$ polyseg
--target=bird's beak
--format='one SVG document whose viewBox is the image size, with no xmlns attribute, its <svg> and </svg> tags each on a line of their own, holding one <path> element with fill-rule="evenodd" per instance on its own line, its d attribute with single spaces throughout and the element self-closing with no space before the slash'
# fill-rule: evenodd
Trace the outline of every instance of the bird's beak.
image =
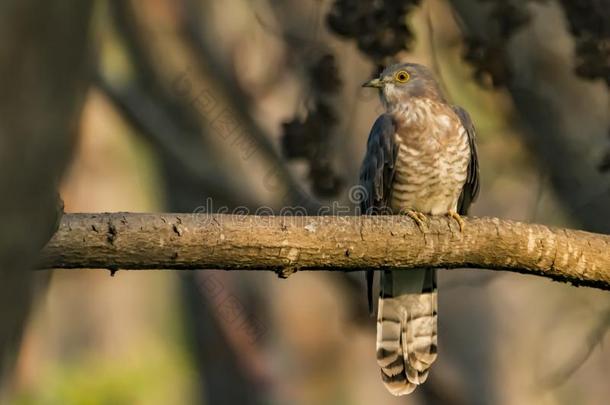
<svg viewBox="0 0 610 405">
<path fill-rule="evenodd" d="M 362 88 L 363 87 L 382 88 L 384 83 L 378 78 L 375 78 L 362 84 Z"/>
</svg>

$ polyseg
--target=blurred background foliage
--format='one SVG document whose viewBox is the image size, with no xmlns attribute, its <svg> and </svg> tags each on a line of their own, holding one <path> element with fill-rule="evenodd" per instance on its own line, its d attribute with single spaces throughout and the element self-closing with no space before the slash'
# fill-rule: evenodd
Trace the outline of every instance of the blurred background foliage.
<svg viewBox="0 0 610 405">
<path fill-rule="evenodd" d="M 71 13 L 59 6 L 50 11 L 34 2 L 7 1 L 0 19 L 24 21 L 25 27 L 5 25 L 1 44 L 35 37 L 14 50 L 1 46 L 2 65 L 30 72 L 32 54 L 43 53 L 47 60 L 31 73 L 43 85 L 26 87 L 29 77 L 15 74 L 0 75 L 29 91 L 30 100 L 43 97 L 44 83 L 55 83 L 61 71 L 64 91 L 48 92 L 46 108 L 66 103 L 80 106 L 60 124 L 24 103 L 13 126 L 2 126 L 2 137 L 28 135 L 26 123 L 36 121 L 51 146 L 33 166 L 32 176 L 20 182 L 31 189 L 63 174 L 59 188 L 66 212 L 139 211 L 203 212 L 242 207 L 253 212 L 259 207 L 303 206 L 311 213 L 335 200 L 350 206 L 347 192 L 355 184 L 369 129 L 381 109 L 375 94 L 359 86 L 385 65 L 397 60 L 422 63 L 434 68 L 450 100 L 468 109 L 477 127 L 483 191 L 472 213 L 610 233 L 610 187 L 608 134 L 610 126 L 610 4 L 606 1 L 379 0 L 255 0 L 204 1 L 192 0 L 98 0 Z M 16 290 L 12 275 L 24 274 L 31 262 L 3 261 L 2 288 L 15 294 L 3 304 L 2 325 L 24 325 L 20 349 L 12 327 L 9 339 L 0 339 L 7 362 L 4 395 L 8 404 L 146 404 L 191 403 L 363 404 L 372 403 L 456 404 L 606 404 L 609 397 L 610 355 L 603 345 L 610 322 L 610 301 L 607 293 L 514 274 L 467 270 L 440 272 L 440 355 L 428 382 L 409 398 L 392 398 L 382 386 L 375 361 L 374 320 L 368 317 L 361 278 L 358 274 L 298 273 L 283 281 L 271 273 L 221 272 L 145 272 L 57 271 L 21 281 L 24 290 Z M 55 196 L 46 192 L 47 210 L 23 206 L 23 219 L 37 212 L 53 224 Z M 9 122 L 15 108 L 8 93 L 2 93 L 0 123 Z M 3 174 L 21 172 L 20 164 L 0 155 Z M 13 191 L 15 199 L 42 201 L 43 195 Z M 71 58 L 63 50 L 86 42 L 88 49 Z M 38 305 L 25 317 L 35 285 Z M 238 303 L 238 314 L 226 310 L 227 299 Z M 38 248 L 29 235 L 21 242 L 32 251 Z M 62 156 L 60 164 L 51 167 L 47 156 Z M 0 251 L 14 251 L 2 235 Z M 35 230 L 43 240 L 48 225 Z M 47 25 L 27 20 L 33 14 Z"/>
</svg>

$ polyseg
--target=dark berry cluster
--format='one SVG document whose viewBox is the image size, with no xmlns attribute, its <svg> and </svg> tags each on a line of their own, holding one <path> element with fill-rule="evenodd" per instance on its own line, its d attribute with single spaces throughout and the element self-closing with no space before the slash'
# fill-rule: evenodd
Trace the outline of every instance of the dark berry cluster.
<svg viewBox="0 0 610 405">
<path fill-rule="evenodd" d="M 406 49 L 413 39 L 413 35 L 407 24 L 407 14 L 420 3 L 420 0 L 335 0 L 327 17 L 327 22 L 332 31 L 341 36 L 355 40 L 360 50 L 367 55 L 374 61 L 379 62 L 386 58 L 394 55 L 400 51 Z"/>
<path fill-rule="evenodd" d="M 570 30 L 574 37 L 576 46 L 576 73 L 585 78 L 592 79 L 602 78 L 610 87 L 610 0 L 561 0 L 565 16 L 569 22 Z"/>
<path fill-rule="evenodd" d="M 492 87 L 499 87 L 504 85 L 510 80 L 511 74 L 505 59 L 506 47 L 511 36 L 520 28 L 530 21 L 530 16 L 521 4 L 517 4 L 511 1 L 503 0 L 481 0 L 487 3 L 493 3 L 490 15 L 496 25 L 496 30 L 485 37 L 465 37 L 465 48 L 464 57 L 475 69 L 475 80 L 484 85 L 486 77 L 490 79 Z"/>
<path fill-rule="evenodd" d="M 575 64 L 576 73 L 585 79 L 602 79 L 610 88 L 610 0 L 562 0 L 561 3 L 564 9 L 564 13 L 569 23 L 570 30 L 574 38 L 576 59 Z M 610 172 L 610 149 L 600 163 L 599 168 L 601 172 Z"/>
<path fill-rule="evenodd" d="M 341 85 L 334 57 L 331 53 L 326 53 L 314 59 L 307 71 L 309 86 L 311 90 L 310 105 L 307 116 L 303 119 L 296 117 L 290 121 L 283 123 L 282 147 L 284 155 L 287 159 L 305 159 L 309 165 L 309 177 L 314 194 L 321 197 L 331 197 L 336 195 L 342 187 L 343 180 L 335 171 L 332 164 L 332 156 L 330 144 L 338 122 L 337 115 L 330 101 L 332 95 L 337 93 Z"/>
<path fill-rule="evenodd" d="M 494 87 L 499 87 L 505 85 L 510 78 L 510 73 L 505 58 L 505 41 L 491 41 L 476 37 L 465 37 L 464 59 L 470 63 L 473 67 L 475 80 L 480 84 L 490 84 Z"/>
</svg>

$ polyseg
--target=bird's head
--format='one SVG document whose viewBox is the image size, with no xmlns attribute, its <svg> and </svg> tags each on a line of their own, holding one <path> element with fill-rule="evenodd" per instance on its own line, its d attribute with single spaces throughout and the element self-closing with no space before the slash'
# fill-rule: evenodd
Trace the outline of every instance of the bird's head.
<svg viewBox="0 0 610 405">
<path fill-rule="evenodd" d="M 411 63 L 404 63 L 389 66 L 377 77 L 363 84 L 363 87 L 371 87 L 379 89 L 381 98 L 386 107 L 390 107 L 407 103 L 415 98 L 427 98 L 439 101 L 444 101 L 444 97 L 432 72 L 426 67 L 422 65 Z"/>
</svg>

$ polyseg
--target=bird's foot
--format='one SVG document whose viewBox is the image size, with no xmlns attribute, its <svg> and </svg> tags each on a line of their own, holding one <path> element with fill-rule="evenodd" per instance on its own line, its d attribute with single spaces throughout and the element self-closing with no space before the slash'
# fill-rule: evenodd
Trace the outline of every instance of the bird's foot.
<svg viewBox="0 0 610 405">
<path fill-rule="evenodd" d="M 418 211 L 412 210 L 404 210 L 402 213 L 407 216 L 414 220 L 421 232 L 424 233 L 426 229 L 428 220 L 428 217 L 424 214 Z"/>
<path fill-rule="evenodd" d="M 464 220 L 457 212 L 453 211 L 449 211 L 449 212 L 447 215 L 451 218 L 455 219 L 455 220 L 458 224 L 459 225 L 460 233 L 462 233 L 465 227 L 465 222 Z"/>
</svg>

